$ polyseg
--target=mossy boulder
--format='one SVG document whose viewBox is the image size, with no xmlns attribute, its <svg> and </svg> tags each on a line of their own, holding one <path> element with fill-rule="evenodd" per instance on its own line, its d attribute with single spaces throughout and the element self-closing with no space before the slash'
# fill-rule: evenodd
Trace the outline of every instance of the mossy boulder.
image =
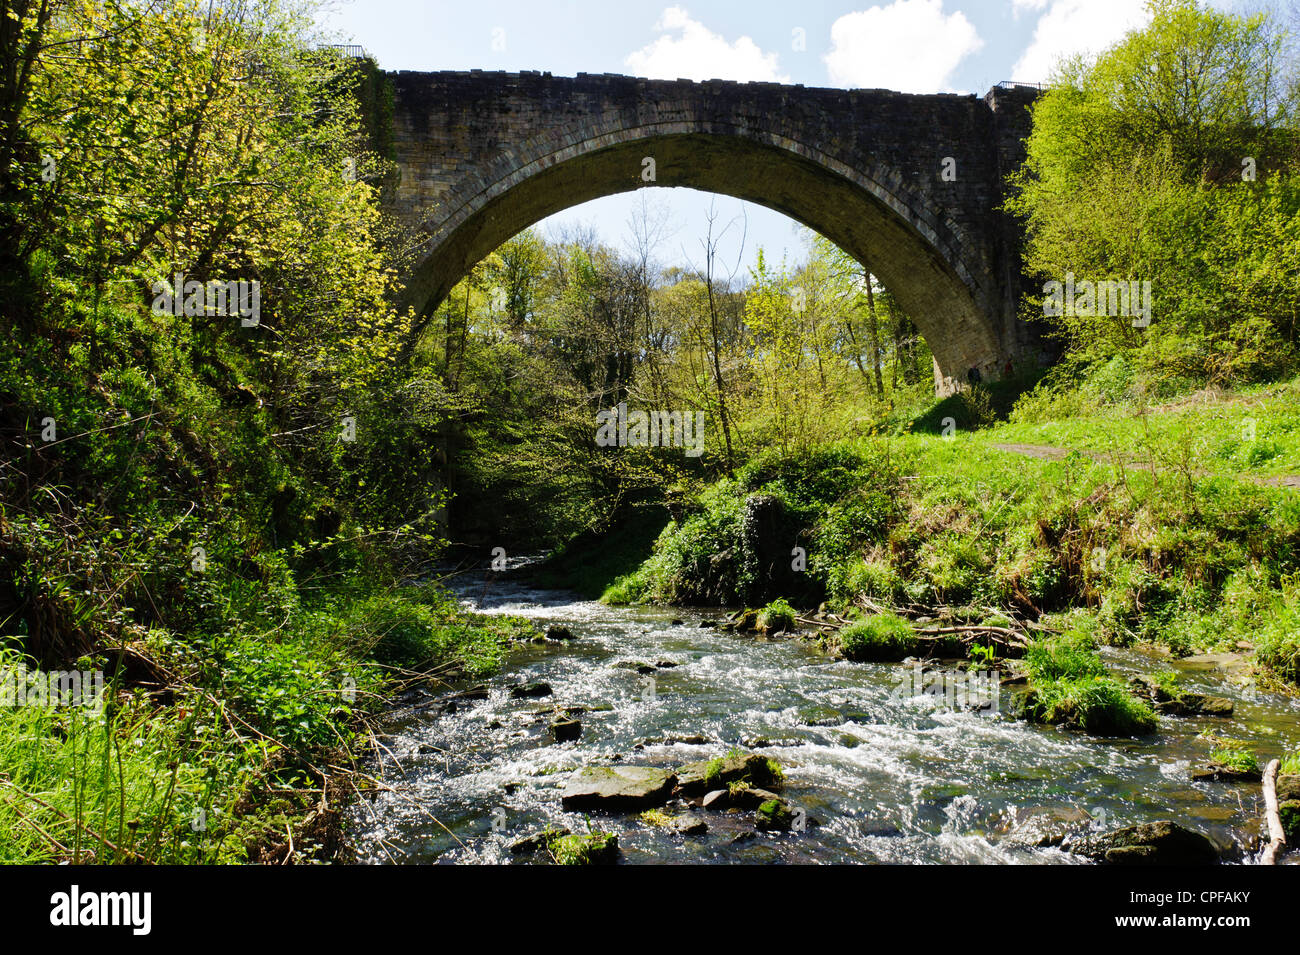
<svg viewBox="0 0 1300 955">
<path fill-rule="evenodd" d="M 1230 699 L 1187 691 L 1168 681 L 1162 681 L 1150 676 L 1142 675 L 1130 679 L 1130 687 L 1136 696 L 1150 703 L 1158 714 L 1181 717 L 1198 716 L 1228 718 L 1233 714 L 1234 704 Z"/>
<path fill-rule="evenodd" d="M 743 783 L 752 787 L 765 788 L 779 787 L 782 783 L 783 773 L 779 764 L 766 756 L 734 750 L 724 756 L 684 765 L 677 771 L 677 792 L 682 795 L 691 796 L 702 795 L 710 791 Z"/>
<path fill-rule="evenodd" d="M 530 833 L 514 841 L 509 847 L 512 854 L 519 855 L 531 854 L 548 848 L 551 843 L 557 839 L 570 834 L 570 829 L 563 827 L 547 827 L 549 828 Z"/>
<path fill-rule="evenodd" d="M 1277 777 L 1276 791 L 1279 801 L 1300 801 L 1300 775 L 1282 774 Z"/>
<path fill-rule="evenodd" d="M 765 801 L 756 808 L 755 825 L 759 831 L 790 831 L 794 818 L 794 814 L 787 802 L 783 799 L 777 797 Z"/>
<path fill-rule="evenodd" d="M 654 809 L 643 812 L 639 817 L 642 822 L 648 825 L 685 835 L 702 835 L 708 831 L 708 826 L 704 819 L 694 813 L 671 814 L 659 809 Z"/>
<path fill-rule="evenodd" d="M 598 832 L 592 832 L 584 834 L 572 834 L 562 836 L 551 841 L 548 846 L 551 856 L 558 865 L 611 865 L 617 862 L 620 852 L 617 835 L 612 833 Z"/>
</svg>

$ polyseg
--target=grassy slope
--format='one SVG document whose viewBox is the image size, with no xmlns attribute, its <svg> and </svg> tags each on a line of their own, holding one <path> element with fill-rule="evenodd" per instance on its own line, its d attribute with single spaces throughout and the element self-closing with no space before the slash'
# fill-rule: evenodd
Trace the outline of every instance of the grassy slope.
<svg viewBox="0 0 1300 955">
<path fill-rule="evenodd" d="M 735 523 L 735 494 L 760 490 L 781 495 L 811 529 L 810 571 L 821 579 L 832 602 L 847 604 L 859 593 L 883 602 L 997 605 L 1033 616 L 1081 607 L 1094 616 L 1099 639 L 1112 642 L 1150 641 L 1183 653 L 1253 644 L 1260 664 L 1289 683 L 1300 681 L 1300 491 L 1222 475 L 1285 474 L 1300 457 L 1298 382 L 1216 398 L 1205 394 L 1152 409 L 1144 418 L 1122 410 L 1101 410 L 1036 424 L 1003 424 L 977 431 L 960 429 L 950 437 L 911 433 L 841 444 L 835 467 L 848 467 L 848 480 L 827 482 L 825 454 L 765 461 L 738 490 L 716 484 L 682 525 L 672 525 L 649 562 L 611 586 L 606 599 L 676 599 L 706 550 L 718 551 Z M 1118 454 L 1046 460 L 1010 453 L 995 445 L 1036 442 Z M 1247 419 L 1253 419 L 1255 440 L 1248 441 Z"/>
<path fill-rule="evenodd" d="M 1264 477 L 1300 474 L 1300 378 L 1288 383 L 1257 387 L 1231 394 L 1201 393 L 1152 407 L 1147 415 L 1127 405 L 1091 414 L 1036 423 L 1005 425 L 986 435 L 989 441 L 1045 444 L 1138 460 L 1168 467 L 1180 467 L 1184 461 L 1200 472 Z"/>
</svg>

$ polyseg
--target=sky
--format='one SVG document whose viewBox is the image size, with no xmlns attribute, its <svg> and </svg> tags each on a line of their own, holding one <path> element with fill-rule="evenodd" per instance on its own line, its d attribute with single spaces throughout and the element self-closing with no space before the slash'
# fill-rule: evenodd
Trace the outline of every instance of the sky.
<svg viewBox="0 0 1300 955">
<path fill-rule="evenodd" d="M 874 3 L 756 0 L 686 0 L 680 3 L 640 0 L 453 0 L 332 0 L 317 22 L 337 42 L 360 43 L 385 70 L 538 70 L 565 77 L 581 73 L 614 73 L 665 79 L 764 81 L 841 88 L 882 88 L 915 93 L 983 93 L 1001 81 L 1045 82 L 1062 56 L 1099 52 L 1149 21 L 1145 0 L 884 0 Z M 681 189 L 655 188 L 614 196 L 573 207 L 538 225 L 554 237 L 567 228 L 594 228 L 607 244 L 626 248 L 630 240 L 629 220 L 645 198 L 668 223 L 657 255 L 663 264 L 700 265 L 701 239 L 711 204 L 721 225 L 733 223 L 722 246 L 723 257 L 748 268 L 760 244 L 770 259 L 803 257 L 799 225 L 779 213 L 737 199 Z M 1242 0 L 1214 0 L 1216 6 L 1233 7 Z"/>
</svg>

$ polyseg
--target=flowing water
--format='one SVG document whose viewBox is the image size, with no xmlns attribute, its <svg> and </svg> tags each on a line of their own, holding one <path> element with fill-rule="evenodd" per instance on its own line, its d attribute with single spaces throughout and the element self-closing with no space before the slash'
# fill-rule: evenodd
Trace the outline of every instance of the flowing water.
<svg viewBox="0 0 1300 955">
<path fill-rule="evenodd" d="M 635 815 L 592 814 L 591 825 L 618 833 L 623 862 L 1073 863 L 1079 859 L 1057 849 L 1024 848 L 1006 835 L 1015 814 L 1034 808 L 1088 812 L 1097 831 L 1168 818 L 1206 833 L 1226 847 L 1251 841 L 1258 832 L 1259 785 L 1191 782 L 1189 772 L 1207 758 L 1210 745 L 1199 733 L 1253 741 L 1262 753 L 1280 752 L 1300 740 L 1300 712 L 1294 701 L 1225 684 L 1205 667 L 1154 659 L 1135 651 L 1105 651 L 1117 671 L 1181 670 L 1190 689 L 1231 697 L 1236 705 L 1232 719 L 1162 719 L 1158 736 L 1117 741 L 950 708 L 936 695 L 913 692 L 910 666 L 834 661 L 805 639 L 757 639 L 699 626 L 724 617 L 717 609 L 615 608 L 514 582 L 461 575 L 450 582 L 467 606 L 485 613 L 516 615 L 569 627 L 576 640 L 521 647 L 487 683 L 488 699 L 458 705 L 452 714 L 406 707 L 388 716 L 378 772 L 390 789 L 355 807 L 349 833 L 359 861 L 379 863 L 494 863 L 524 860 L 511 854 L 510 843 L 551 823 L 586 832 L 586 814 L 563 811 L 559 794 L 569 773 L 583 765 L 640 764 L 671 767 L 718 756 L 737 746 L 771 755 L 786 769 L 783 794 L 807 821 L 800 832 L 755 835 L 752 812 L 700 812 L 710 828 L 704 835 L 681 835 L 644 823 Z M 555 706 L 584 706 L 580 740 L 554 744 L 548 734 L 549 710 Z M 511 685 L 540 681 L 551 684 L 553 697 L 511 698 Z"/>
</svg>

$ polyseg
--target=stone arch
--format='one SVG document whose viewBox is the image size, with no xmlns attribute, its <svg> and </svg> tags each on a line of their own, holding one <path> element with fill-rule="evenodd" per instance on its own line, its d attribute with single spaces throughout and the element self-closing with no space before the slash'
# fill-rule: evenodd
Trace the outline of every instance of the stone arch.
<svg viewBox="0 0 1300 955">
<path fill-rule="evenodd" d="M 940 197 L 890 163 L 859 155 L 852 164 L 798 137 L 797 123 L 774 118 L 769 129 L 752 123 L 684 117 L 633 124 L 617 119 L 564 123 L 514 144 L 502 144 L 459 173 L 420 222 L 426 237 L 409 279 L 403 304 L 430 312 L 471 267 L 517 233 L 552 214 L 590 200 L 642 187 L 642 159 L 654 157 L 657 186 L 685 186 L 748 200 L 786 214 L 830 239 L 869 267 L 891 291 L 931 346 L 940 390 L 948 390 L 974 365 L 995 378 L 1008 351 L 1002 340 L 1001 289 L 988 261 L 986 236 L 970 236 Z"/>
</svg>

